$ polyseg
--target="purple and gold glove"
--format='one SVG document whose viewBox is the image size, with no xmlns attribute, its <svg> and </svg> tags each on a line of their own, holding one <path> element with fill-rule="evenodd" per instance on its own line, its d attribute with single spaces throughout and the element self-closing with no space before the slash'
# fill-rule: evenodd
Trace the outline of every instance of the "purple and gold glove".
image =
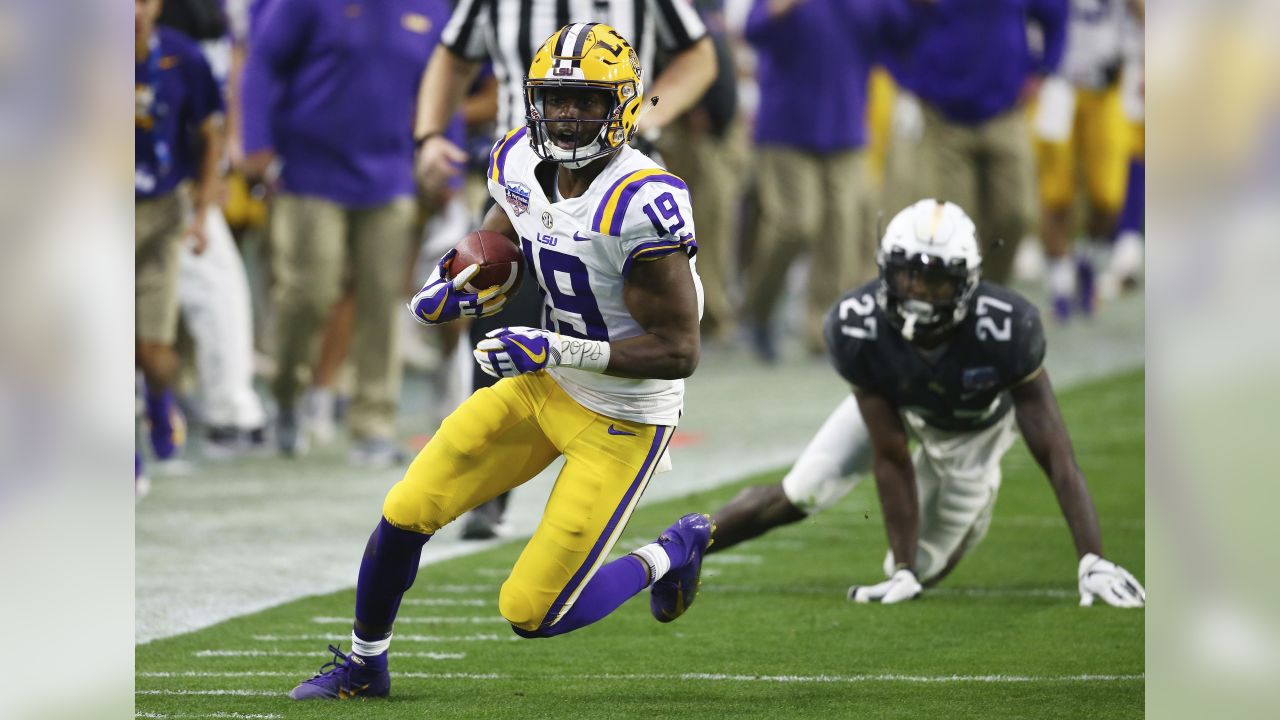
<svg viewBox="0 0 1280 720">
<path fill-rule="evenodd" d="M 566 337 L 551 331 L 521 326 L 496 329 L 486 334 L 486 339 L 479 342 L 473 352 L 477 362 L 486 374 L 500 378 L 509 377 L 556 367 L 568 367 L 600 373 L 608 367 L 610 348 L 609 342 Z"/>
<path fill-rule="evenodd" d="M 446 323 L 462 317 L 487 317 L 500 311 L 505 304 L 506 298 L 499 286 L 493 286 L 478 293 L 469 293 L 463 289 L 467 283 L 479 270 L 479 265 L 473 264 L 462 270 L 452 279 L 447 279 L 447 267 L 457 251 L 451 248 L 441 259 L 433 276 L 410 301 L 407 306 L 417 321 L 425 325 L 436 325 Z"/>
</svg>

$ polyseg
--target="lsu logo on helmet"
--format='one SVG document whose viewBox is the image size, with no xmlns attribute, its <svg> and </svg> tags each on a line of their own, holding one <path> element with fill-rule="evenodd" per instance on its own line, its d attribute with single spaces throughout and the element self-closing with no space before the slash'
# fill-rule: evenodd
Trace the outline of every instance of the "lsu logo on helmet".
<svg viewBox="0 0 1280 720">
<path fill-rule="evenodd" d="M 539 158 L 577 168 L 594 159 L 615 151 L 630 141 L 636 135 L 643 96 L 642 70 L 635 50 L 613 27 L 599 23 L 576 23 L 565 26 L 550 36 L 535 54 L 525 81 L 526 119 L 530 143 Z M 567 88 L 608 92 L 612 106 L 604 119 L 580 121 L 598 123 L 601 127 L 590 143 L 571 150 L 563 148 L 550 141 L 546 127 L 547 120 L 543 108 L 543 95 L 549 88 Z"/>
</svg>

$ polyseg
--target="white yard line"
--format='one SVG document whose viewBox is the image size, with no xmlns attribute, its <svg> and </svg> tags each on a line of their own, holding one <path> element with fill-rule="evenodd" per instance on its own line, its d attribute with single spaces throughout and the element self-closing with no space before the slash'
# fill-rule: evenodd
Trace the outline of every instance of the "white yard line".
<svg viewBox="0 0 1280 720">
<path fill-rule="evenodd" d="M 405 624 L 509 624 L 505 618 L 495 614 L 494 616 L 415 616 L 397 615 L 396 620 L 397 626 Z M 316 624 L 344 624 L 349 625 L 353 622 L 351 616 L 317 616 L 312 618 L 312 622 Z"/>
<path fill-rule="evenodd" d="M 216 717 L 229 717 L 234 720 L 275 720 L 284 715 L 277 715 L 272 712 L 200 712 L 200 714 L 191 714 L 191 712 L 134 712 L 133 717 L 154 717 L 158 720 L 165 720 L 171 717 Z"/>
<path fill-rule="evenodd" d="M 839 675 L 768 675 L 701 673 L 676 674 L 581 674 L 557 676 L 557 678 L 589 681 L 755 683 L 794 684 L 863 684 L 867 683 L 946 684 L 1119 683 L 1145 681 L 1145 674 L 1097 674 L 1041 675 L 1002 674 L 968 675 L 960 674 L 938 675 L 902 674 L 892 673 Z M 394 677 L 415 679 L 456 680 L 516 680 L 526 677 L 512 674 L 434 673 L 391 673 Z M 214 690 L 138 690 L 138 695 L 214 695 L 283 696 L 283 691 L 263 691 L 240 689 L 218 689 Z M 245 675 L 216 673 L 196 674 L 184 673 L 139 673 L 139 677 L 241 677 Z M 285 676 L 287 673 L 256 673 L 252 676 L 272 677 Z"/>
<path fill-rule="evenodd" d="M 454 642 L 485 642 L 515 640 L 522 639 L 515 635 L 480 634 L 453 636 L 444 636 L 409 634 L 396 633 L 393 637 L 396 643 L 413 642 L 441 643 Z M 286 635 L 254 635 L 250 639 L 261 642 L 301 642 L 306 641 L 349 642 L 352 634 L 348 633 L 329 633 Z"/>
<path fill-rule="evenodd" d="M 220 657 L 317 657 L 322 654 L 312 651 L 290 651 L 243 649 L 206 649 L 193 652 L 193 656 L 201 658 Z M 457 660 L 466 658 L 466 653 L 414 652 L 410 653 L 400 653 L 396 654 L 424 659 L 441 660 Z"/>
</svg>

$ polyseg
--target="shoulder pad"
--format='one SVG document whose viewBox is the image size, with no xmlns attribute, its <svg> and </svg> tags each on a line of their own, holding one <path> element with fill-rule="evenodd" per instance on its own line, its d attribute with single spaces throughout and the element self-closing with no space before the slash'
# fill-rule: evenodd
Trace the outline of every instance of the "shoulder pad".
<svg viewBox="0 0 1280 720">
<path fill-rule="evenodd" d="M 692 219 L 686 183 L 677 176 L 660 168 L 644 168 L 627 174 L 613 183 L 606 191 L 592 217 L 591 231 L 621 238 L 629 228 L 651 226 L 658 236 L 683 234 L 679 225 L 686 224 L 691 227 Z M 664 193 L 671 195 L 672 200 L 658 204 Z M 674 234 L 668 229 L 676 227 Z"/>
<path fill-rule="evenodd" d="M 995 354 L 1007 382 L 1016 383 L 1035 373 L 1042 365 L 1046 351 L 1046 341 L 1037 308 L 1016 292 L 999 286 L 983 283 L 979 287 L 974 300 L 974 333 L 979 343 Z"/>
</svg>

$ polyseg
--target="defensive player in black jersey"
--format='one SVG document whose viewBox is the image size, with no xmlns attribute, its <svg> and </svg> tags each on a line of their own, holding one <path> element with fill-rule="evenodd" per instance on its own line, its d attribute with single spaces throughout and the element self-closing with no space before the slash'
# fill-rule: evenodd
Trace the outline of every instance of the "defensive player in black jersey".
<svg viewBox="0 0 1280 720">
<path fill-rule="evenodd" d="M 1091 605 L 1096 597 L 1116 607 L 1142 607 L 1146 591 L 1130 573 L 1104 558 L 1097 515 L 1044 368 L 1045 340 L 1037 309 L 1014 291 L 981 281 L 981 259 L 973 221 L 955 204 L 923 200 L 899 213 L 889 224 L 877 255 L 880 278 L 847 294 L 827 316 L 826 337 L 834 366 L 854 390 L 827 420 L 780 485 L 749 487 L 715 514 L 714 553 L 784 524 L 795 522 L 836 502 L 851 490 L 861 475 L 874 472 L 890 546 L 884 565 L 887 581 L 848 589 L 850 601 L 892 603 L 917 597 L 923 588 L 942 580 L 987 533 L 1001 478 L 1000 459 L 1015 441 L 1015 424 L 1050 481 L 1076 544 L 1081 605 Z M 908 449 L 909 437 L 919 443 L 913 454 Z"/>
</svg>

